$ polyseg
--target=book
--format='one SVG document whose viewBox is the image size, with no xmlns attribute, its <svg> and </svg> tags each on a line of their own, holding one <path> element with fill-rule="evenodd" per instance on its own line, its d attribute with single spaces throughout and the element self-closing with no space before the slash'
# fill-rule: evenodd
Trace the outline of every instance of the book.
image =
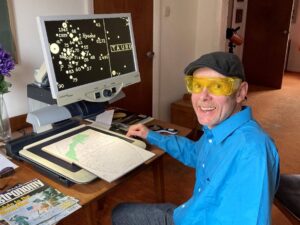
<svg viewBox="0 0 300 225">
<path fill-rule="evenodd" d="M 69 163 L 75 164 L 80 167 L 94 174 L 100 178 L 108 182 L 112 182 L 119 178 L 143 163 L 154 156 L 155 154 L 118 137 L 113 136 L 93 129 L 87 129 L 63 139 L 43 147 L 42 150 Z"/>
<path fill-rule="evenodd" d="M 82 207 L 78 204 L 78 200 L 72 197 L 66 195 L 37 179 L 34 179 L 23 184 L 19 184 L 0 194 L 0 224 L 13 225 L 30 225 L 42 224 L 44 225 L 49 224 L 54 224 L 63 218 Z"/>
</svg>

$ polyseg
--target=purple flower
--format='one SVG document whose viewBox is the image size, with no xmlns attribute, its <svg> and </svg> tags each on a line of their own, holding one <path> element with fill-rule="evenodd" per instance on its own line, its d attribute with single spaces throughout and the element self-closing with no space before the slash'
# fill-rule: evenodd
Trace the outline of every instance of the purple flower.
<svg viewBox="0 0 300 225">
<path fill-rule="evenodd" d="M 0 75 L 9 76 L 10 76 L 10 73 L 9 73 L 13 68 L 14 70 L 15 65 L 14 61 L 11 55 L 3 49 L 0 46 Z"/>
<path fill-rule="evenodd" d="M 11 87 L 11 83 L 5 80 L 5 76 L 8 77 L 10 77 L 10 73 L 9 73 L 13 68 L 14 70 L 15 65 L 14 61 L 10 54 L 3 49 L 1 48 L 1 44 L 0 47 L 0 94 L 3 94 L 9 92 L 9 87 Z"/>
</svg>

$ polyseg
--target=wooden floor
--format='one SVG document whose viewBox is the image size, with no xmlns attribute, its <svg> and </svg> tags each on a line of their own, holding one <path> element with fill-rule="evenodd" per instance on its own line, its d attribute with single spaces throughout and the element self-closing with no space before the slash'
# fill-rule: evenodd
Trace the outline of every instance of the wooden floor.
<svg viewBox="0 0 300 225">
<path fill-rule="evenodd" d="M 248 97 L 247 105 L 251 106 L 255 117 L 262 126 L 274 139 L 278 147 L 281 160 L 281 169 L 282 173 L 300 173 L 300 133 L 298 130 L 300 126 L 300 74 L 292 73 L 288 73 L 284 76 L 282 89 L 278 90 L 272 90 L 260 87 L 251 87 Z M 133 202 L 155 202 L 155 194 L 153 190 L 153 180 L 151 171 L 150 169 L 136 176 L 136 177 L 108 195 L 102 202 L 101 215 L 95 215 L 99 217 L 99 224 L 110 225 L 111 210 L 117 203 L 126 201 Z M 184 166 L 166 155 L 164 158 L 164 163 L 166 190 L 166 201 L 178 204 L 188 199 L 191 194 L 194 183 L 194 171 Z M 275 205 L 272 212 L 273 225 L 289 225 L 291 224 Z"/>
<path fill-rule="evenodd" d="M 280 156 L 280 161 L 281 173 L 300 173 L 300 134 L 299 130 L 300 126 L 300 73 L 287 73 L 284 75 L 282 88 L 279 90 L 267 90 L 264 88 L 252 87 L 249 96 L 248 106 L 249 105 L 253 107 L 254 116 L 262 126 L 270 135 L 275 140 Z M 272 215 L 273 225 L 292 225 L 283 215 L 276 206 L 273 208 Z"/>
</svg>

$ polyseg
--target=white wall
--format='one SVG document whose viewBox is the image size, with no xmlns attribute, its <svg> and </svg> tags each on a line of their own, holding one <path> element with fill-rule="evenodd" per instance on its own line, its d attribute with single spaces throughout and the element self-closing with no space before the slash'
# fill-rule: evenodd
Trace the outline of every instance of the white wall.
<svg viewBox="0 0 300 225">
<path fill-rule="evenodd" d="M 296 21 L 295 23 L 291 23 L 290 32 L 290 37 L 289 37 L 291 41 L 290 46 L 289 54 L 288 59 L 287 70 L 290 71 L 296 72 L 300 72 L 300 1 L 297 6 L 297 14 Z"/>
<path fill-rule="evenodd" d="M 158 118 L 162 120 L 169 121 L 170 117 L 170 107 L 171 103 L 181 98 L 186 91 L 184 83 L 184 68 L 193 60 L 205 53 L 218 50 L 224 50 L 225 42 L 225 32 L 227 20 L 228 4 L 228 0 L 209 1 L 205 0 L 190 0 L 186 1 L 178 0 L 162 0 L 160 7 L 161 12 L 160 31 L 160 64 L 158 81 L 159 89 L 159 95 L 158 104 L 154 106 L 154 111 L 158 111 Z"/>
<path fill-rule="evenodd" d="M 196 33 L 195 52 L 194 52 L 196 59 L 203 54 L 215 51 L 225 50 L 226 42 L 226 35 L 227 21 L 229 0 L 221 0 L 215 1 L 199 0 L 198 5 L 196 25 Z"/>
<path fill-rule="evenodd" d="M 18 63 L 15 69 L 11 72 L 12 76 L 9 80 L 12 84 L 12 87 L 9 94 L 5 94 L 5 99 L 7 106 L 9 116 L 11 117 L 27 113 L 28 110 L 26 84 L 33 82 L 33 73 L 34 69 L 39 68 L 43 61 L 43 58 L 40 41 L 37 28 L 36 20 L 36 16 L 43 15 L 43 16 L 50 15 L 77 14 L 86 14 L 92 11 L 92 0 L 16 0 L 12 0 L 12 10 L 14 18 L 16 34 L 16 41 L 18 56 Z"/>
<path fill-rule="evenodd" d="M 159 73 L 160 75 L 158 79 L 159 88 L 158 117 L 163 120 L 169 120 L 170 106 L 171 102 L 181 98 L 185 92 L 183 70 L 187 63 L 195 58 L 195 45 L 197 13 L 197 0 L 181 1 L 183 0 L 162 0 L 161 3 L 160 40 L 160 68 Z"/>
</svg>

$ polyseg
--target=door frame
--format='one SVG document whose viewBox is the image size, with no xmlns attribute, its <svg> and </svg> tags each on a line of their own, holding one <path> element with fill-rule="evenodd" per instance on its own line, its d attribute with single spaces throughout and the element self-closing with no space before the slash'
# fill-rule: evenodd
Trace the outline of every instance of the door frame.
<svg viewBox="0 0 300 225">
<path fill-rule="evenodd" d="M 160 19 L 161 11 L 161 7 L 160 0 L 153 0 L 153 51 L 155 54 L 153 58 L 153 67 L 152 71 L 153 75 L 153 80 L 152 101 L 152 114 L 154 118 L 160 118 L 159 115 L 159 103 L 160 89 L 159 85 L 160 65 L 160 23 L 161 17 Z"/>
</svg>

